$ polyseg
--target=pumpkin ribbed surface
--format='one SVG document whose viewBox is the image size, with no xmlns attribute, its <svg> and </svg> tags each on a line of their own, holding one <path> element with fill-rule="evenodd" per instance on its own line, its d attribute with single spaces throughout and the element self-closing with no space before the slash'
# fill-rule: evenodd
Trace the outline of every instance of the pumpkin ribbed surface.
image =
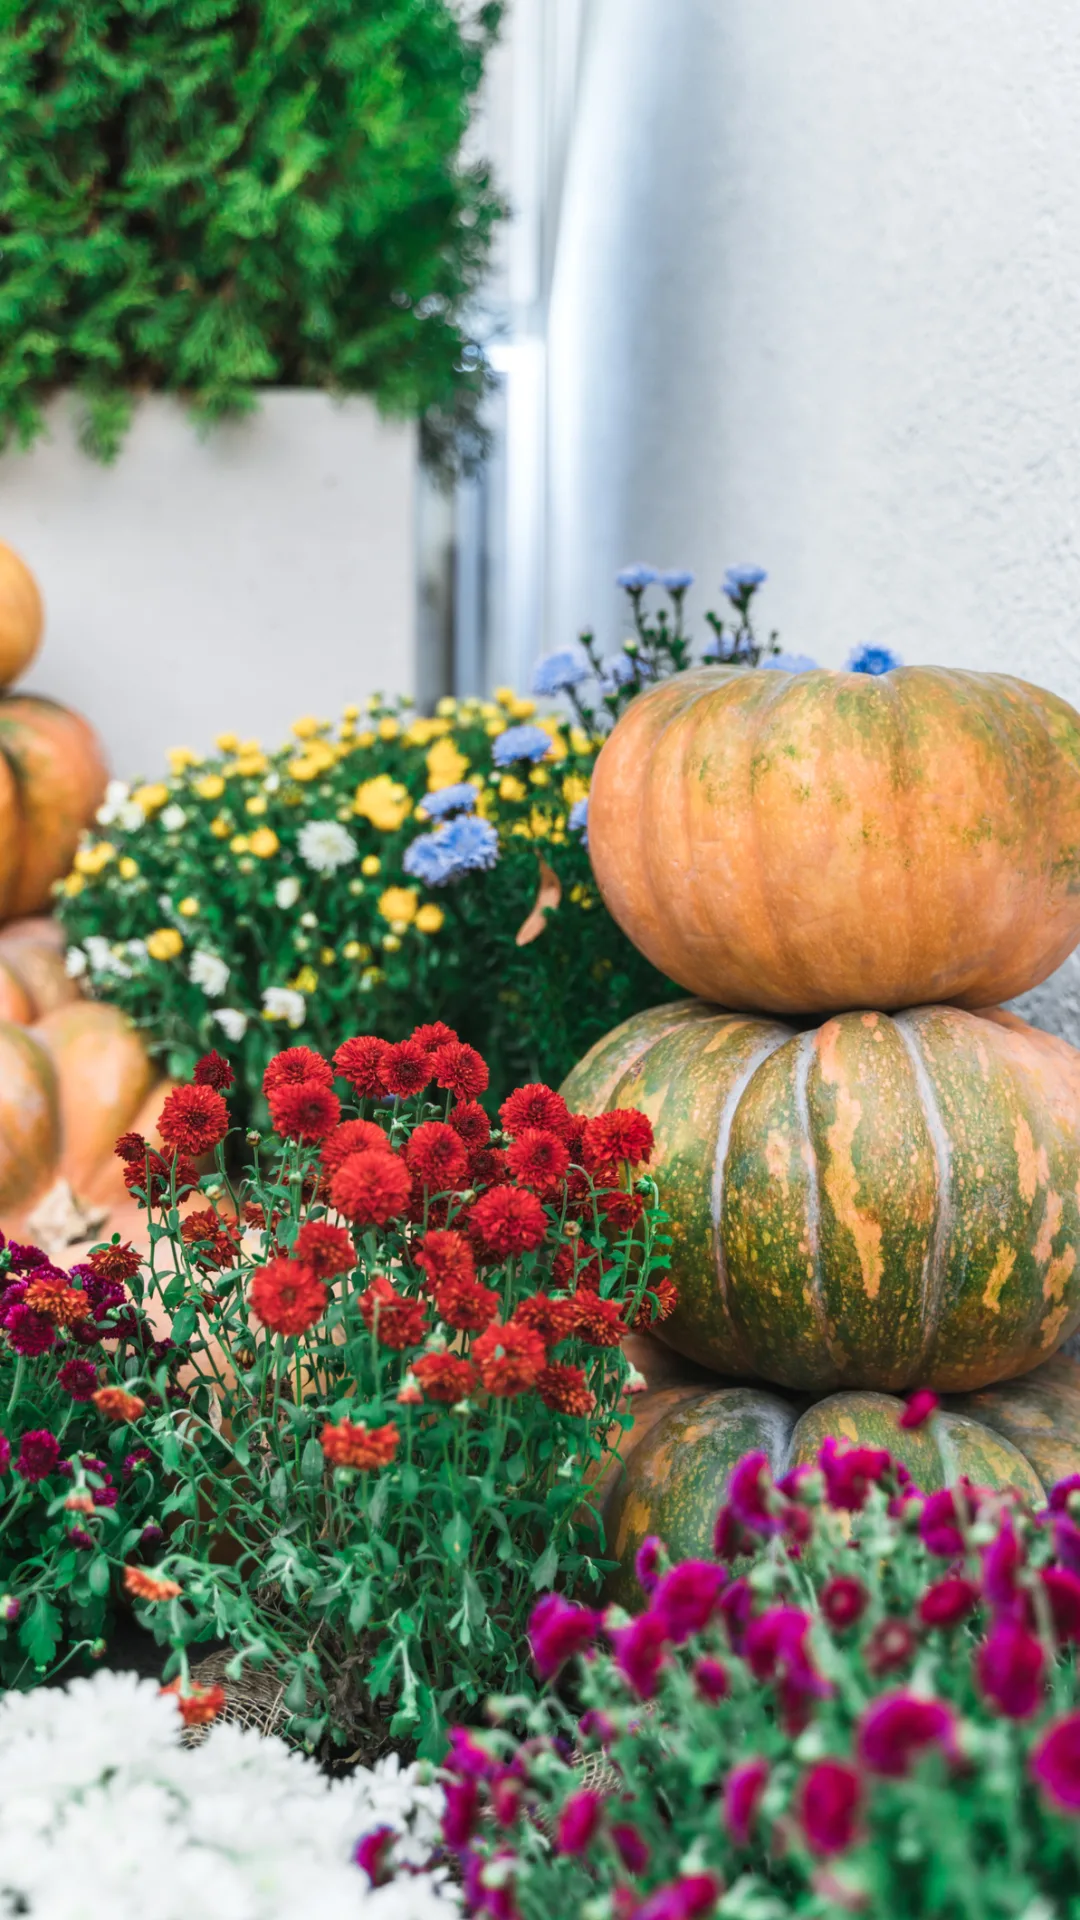
<svg viewBox="0 0 1080 1920">
<path fill-rule="evenodd" d="M 915 666 L 880 676 L 703 668 L 678 675 L 634 701 L 599 753 L 590 795 L 589 836 L 592 863 L 607 906 L 634 944 L 662 971 L 694 993 L 730 1008 L 802 1013 L 873 1006 L 887 1010 L 944 1000 L 978 1008 L 1016 995 L 1048 976 L 1080 939 L 1080 716 L 1059 697 L 1012 677 Z"/>
<path fill-rule="evenodd" d="M 107 769 L 98 739 L 85 719 L 56 703 L 33 696 L 16 696 L 0 700 L 0 749 L 4 762 L 4 775 L 0 777 L 0 907 L 8 917 L 35 914 L 49 904 L 52 884 L 69 870 L 83 828 L 89 824 L 106 791 Z"/>
<path fill-rule="evenodd" d="M 714 1523 L 735 1464 L 746 1451 L 764 1451 L 776 1476 L 798 1463 L 813 1463 L 827 1434 L 845 1443 L 887 1448 L 909 1468 L 917 1485 L 929 1492 L 967 1476 L 974 1484 L 992 1487 L 1012 1486 L 1040 1506 L 1054 1481 L 1080 1469 L 1080 1366 L 1060 1355 L 1027 1378 L 948 1400 L 929 1426 L 909 1432 L 897 1427 L 902 1401 L 874 1392 L 841 1392 L 810 1404 L 762 1388 L 704 1385 L 699 1381 L 663 1386 L 635 1401 L 635 1425 L 623 1446 L 623 1465 L 606 1479 L 603 1506 L 609 1556 L 620 1563 L 608 1582 L 608 1597 L 636 1610 L 642 1600 L 633 1569 L 634 1555 L 647 1534 L 661 1537 L 673 1558 L 711 1554 Z"/>
<path fill-rule="evenodd" d="M 1006 1014 L 927 1006 L 896 1015 L 849 1012 L 805 1031 L 687 1001 L 637 1015 L 599 1043 L 572 1072 L 562 1090 L 572 1106 L 591 1113 L 618 1106 L 645 1110 L 656 1130 L 655 1170 L 672 1237 L 671 1268 L 680 1303 L 661 1334 L 676 1349 L 723 1375 L 762 1379 L 817 1393 L 844 1386 L 896 1390 L 924 1384 L 956 1392 L 1024 1373 L 1048 1358 L 1080 1321 L 1080 1052 Z"/>
</svg>

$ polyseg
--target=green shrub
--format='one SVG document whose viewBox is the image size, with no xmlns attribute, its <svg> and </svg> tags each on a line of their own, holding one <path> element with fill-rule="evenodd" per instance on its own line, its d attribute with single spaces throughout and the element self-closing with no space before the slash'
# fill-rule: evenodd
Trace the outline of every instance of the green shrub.
<svg viewBox="0 0 1080 1920">
<path fill-rule="evenodd" d="M 500 7 L 483 4 L 467 26 L 450 0 L 92 0 L 78 6 L 43 1 L 4 7 L 0 30 L 0 441 L 30 442 L 42 427 L 41 405 L 56 388 L 76 388 L 85 404 L 83 440 L 103 458 L 115 453 L 138 391 L 181 392 L 205 419 L 250 407 L 260 386 L 292 385 L 371 394 L 390 414 L 426 415 L 435 431 L 467 425 L 484 384 L 482 357 L 467 338 L 460 315 L 483 270 L 499 203 L 483 167 L 462 164 L 460 147 Z"/>
</svg>

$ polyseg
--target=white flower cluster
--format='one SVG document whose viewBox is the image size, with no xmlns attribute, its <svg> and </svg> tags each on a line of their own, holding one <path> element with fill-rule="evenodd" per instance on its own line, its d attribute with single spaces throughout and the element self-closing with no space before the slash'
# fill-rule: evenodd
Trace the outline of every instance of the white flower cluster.
<svg viewBox="0 0 1080 1920">
<path fill-rule="evenodd" d="M 136 831 L 144 824 L 146 816 L 140 804 L 130 797 L 130 788 L 127 782 L 113 779 L 108 782 L 104 799 L 96 814 L 97 823 L 107 827 L 115 823 L 126 831 Z"/>
<path fill-rule="evenodd" d="M 461 1907 L 443 1869 L 427 1870 L 438 1842 L 442 1795 L 415 1766 L 401 1769 L 396 1757 L 333 1783 L 281 1741 L 229 1725 L 213 1728 L 204 1744 L 188 1750 L 179 1744 L 180 1721 L 175 1701 L 135 1675 L 103 1672 L 60 1688 L 8 1694 L 0 1704 L 0 1913 L 48 1920 L 311 1920 L 455 1920 Z M 354 1858 L 357 1841 L 382 1826 L 397 1834 L 387 1864 L 394 1877 L 374 1888 Z"/>
<path fill-rule="evenodd" d="M 344 826 L 329 820 L 310 820 L 302 826 L 297 837 L 298 851 L 305 864 L 316 873 L 331 873 L 355 860 L 358 852 L 357 842 Z"/>
</svg>

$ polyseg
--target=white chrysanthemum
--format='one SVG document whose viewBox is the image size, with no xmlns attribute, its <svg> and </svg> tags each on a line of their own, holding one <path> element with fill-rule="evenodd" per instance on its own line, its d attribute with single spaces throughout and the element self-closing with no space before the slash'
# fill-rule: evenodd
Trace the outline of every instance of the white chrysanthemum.
<svg viewBox="0 0 1080 1920">
<path fill-rule="evenodd" d="M 119 951 L 102 935 L 87 935 L 84 940 L 85 955 L 94 974 L 124 978 L 131 978 L 131 969 L 121 957 Z"/>
<path fill-rule="evenodd" d="M 299 878 L 293 875 L 288 875 L 279 880 L 276 884 L 274 892 L 275 903 L 281 909 L 286 910 L 292 907 L 300 897 L 301 885 Z"/>
<path fill-rule="evenodd" d="M 291 1028 L 297 1028 L 303 1023 L 306 1013 L 306 1000 L 304 994 L 295 989 L 275 987 L 264 989 L 262 1003 L 265 1015 L 272 1020 L 284 1020 Z"/>
<path fill-rule="evenodd" d="M 215 1011 L 212 1018 L 221 1027 L 227 1038 L 234 1042 L 239 1042 L 244 1037 L 248 1024 L 248 1016 L 240 1010 L 232 1008 L 223 1008 Z"/>
<path fill-rule="evenodd" d="M 108 782 L 103 801 L 97 810 L 95 817 L 98 823 L 104 826 L 111 825 L 119 816 L 120 810 L 129 799 L 130 789 L 128 782 L 113 779 Z M 140 820 L 142 817 L 141 808 L 139 810 Z"/>
<path fill-rule="evenodd" d="M 358 852 L 357 844 L 347 829 L 338 822 L 325 820 L 311 820 L 303 826 L 298 835 L 298 850 L 306 865 L 316 872 L 330 873 L 354 860 Z"/>
<path fill-rule="evenodd" d="M 190 981 L 202 989 L 208 998 L 218 998 L 224 991 L 230 975 L 229 966 L 218 956 L 201 949 L 193 953 L 188 970 Z"/>
<path fill-rule="evenodd" d="M 296 1920 L 315 1912 L 323 1920 L 455 1920 L 461 1904 L 443 1869 L 426 1870 L 439 1839 L 441 1795 L 419 1767 L 365 1770 L 333 1783 L 282 1742 L 231 1726 L 216 1727 L 195 1751 L 180 1747 L 176 1702 L 134 1675 L 101 1672 L 66 1687 L 8 1695 L 0 1705 L 0 1882 L 7 1905 L 39 1920 L 112 1920 L 133 1913 L 149 1920 Z M 376 1826 L 388 1826 L 398 1835 L 387 1864 L 406 1871 L 374 1890 L 354 1860 L 357 1842 Z"/>
<path fill-rule="evenodd" d="M 65 970 L 69 978 L 78 979 L 86 973 L 88 963 L 86 954 L 82 948 L 75 946 L 68 949 L 65 958 Z"/>
<path fill-rule="evenodd" d="M 115 817 L 118 824 L 127 832 L 136 832 L 145 824 L 146 816 L 143 809 L 138 802 L 133 799 L 128 799 L 118 809 Z"/>
<path fill-rule="evenodd" d="M 178 832 L 186 825 L 187 816 L 183 808 L 177 804 L 173 803 L 165 807 L 160 816 L 160 822 L 164 831 L 169 833 Z"/>
</svg>

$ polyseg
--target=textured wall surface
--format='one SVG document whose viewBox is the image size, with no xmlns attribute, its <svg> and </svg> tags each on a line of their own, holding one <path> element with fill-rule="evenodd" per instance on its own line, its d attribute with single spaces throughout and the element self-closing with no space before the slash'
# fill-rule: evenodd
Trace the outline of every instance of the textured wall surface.
<svg viewBox="0 0 1080 1920">
<path fill-rule="evenodd" d="M 612 572 L 631 558 L 698 570 L 692 605 L 716 604 L 719 573 L 729 561 L 757 561 L 771 570 L 762 610 L 790 645 L 834 666 L 861 640 L 889 642 L 907 659 L 1019 672 L 1080 703 L 1080 14 L 1072 0 L 895 0 L 595 0 L 570 158 L 550 327 L 550 644 L 592 621 L 611 643 L 621 636 Z M 1040 1015 L 1080 1038 L 1080 968 L 1067 1001 L 1042 989 Z"/>
<path fill-rule="evenodd" d="M 226 728 L 276 744 L 301 711 L 331 716 L 376 688 L 410 691 L 415 670 L 414 437 L 410 429 L 384 424 L 366 400 L 337 405 L 317 393 L 277 392 L 267 396 L 258 415 L 200 437 L 180 407 L 160 398 L 143 404 L 116 464 L 104 469 L 78 450 L 68 409 L 53 412 L 48 442 L 0 460 L 0 534 L 35 570 L 46 602 L 46 638 L 25 684 L 82 710 L 100 730 L 117 772 L 158 772 L 170 744 L 204 748 Z"/>
</svg>

